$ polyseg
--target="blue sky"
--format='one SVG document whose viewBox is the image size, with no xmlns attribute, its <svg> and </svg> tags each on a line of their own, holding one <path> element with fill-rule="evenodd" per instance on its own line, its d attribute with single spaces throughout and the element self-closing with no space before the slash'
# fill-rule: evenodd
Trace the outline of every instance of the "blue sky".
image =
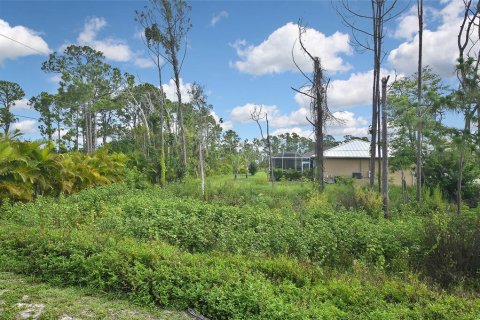
<svg viewBox="0 0 480 320">
<path fill-rule="evenodd" d="M 330 1 L 190 1 L 192 8 L 190 15 L 193 26 L 188 35 L 188 50 L 181 76 L 185 94 L 189 85 L 195 81 L 204 86 L 216 116 L 224 120 L 223 128 L 236 130 L 241 137 L 250 139 L 259 135 L 258 128 L 248 119 L 253 105 L 262 105 L 269 113 L 272 133 L 294 132 L 311 137 L 311 128 L 305 118 L 308 114 L 308 101 L 290 88 L 305 85 L 305 79 L 295 68 L 291 60 L 292 47 L 297 36 L 297 22 L 301 17 L 309 29 L 305 36 L 306 47 L 313 53 L 320 56 L 330 78 L 329 101 L 330 108 L 344 123 L 328 125 L 326 132 L 340 138 L 347 134 L 365 136 L 370 119 L 372 53 L 358 53 L 350 43 L 350 30 L 342 24 Z M 49 52 L 62 50 L 67 44 L 84 44 L 104 52 L 107 62 L 134 75 L 141 81 L 157 84 L 155 72 L 139 34 L 142 30 L 134 20 L 134 10 L 142 9 L 146 1 L 0 1 L 0 33 L 30 46 L 33 50 L 0 36 L 0 79 L 16 82 L 25 90 L 27 99 L 43 91 L 55 92 L 58 85 L 52 74 L 44 74 L 39 68 Z M 440 1 L 425 1 L 424 61 L 449 82 L 454 76 L 454 64 L 457 53 L 456 40 L 462 8 L 462 0 L 444 0 Z M 416 71 L 417 46 L 415 1 L 399 1 L 400 7 L 407 9 L 387 26 L 385 43 L 386 55 L 383 66 L 383 74 L 409 75 Z M 36 120 L 21 117 L 15 126 L 25 132 L 27 138 L 39 137 Z M 164 89 L 173 100 L 172 69 L 167 65 L 164 69 Z M 36 114 L 22 100 L 13 111 L 17 115 L 36 118 Z M 307 72 L 311 71 L 310 63 L 304 55 L 296 54 L 298 64 Z M 369 9 L 369 1 L 354 1 L 355 6 L 364 11 Z M 456 122 L 452 114 L 448 122 Z"/>
</svg>

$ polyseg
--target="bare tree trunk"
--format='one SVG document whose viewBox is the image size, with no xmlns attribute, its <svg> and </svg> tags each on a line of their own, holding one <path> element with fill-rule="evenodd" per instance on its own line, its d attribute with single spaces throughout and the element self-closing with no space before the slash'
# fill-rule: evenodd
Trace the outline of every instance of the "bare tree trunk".
<svg viewBox="0 0 480 320">
<path fill-rule="evenodd" d="M 203 147 L 203 138 L 202 136 L 199 145 L 199 163 L 200 167 L 201 185 L 201 191 L 204 198 L 205 200 L 205 179 L 204 166 Z"/>
<path fill-rule="evenodd" d="M 383 174 L 382 167 L 383 165 L 382 144 L 383 126 L 381 116 L 382 116 L 381 107 L 380 103 L 381 97 L 379 93 L 377 93 L 377 99 L 378 103 L 377 108 L 377 127 L 378 125 L 377 134 L 377 140 L 378 162 L 378 177 L 377 175 L 378 191 L 380 193 L 382 193 L 382 172 Z"/>
<path fill-rule="evenodd" d="M 95 112 L 91 112 L 91 119 L 90 121 L 91 125 L 90 130 L 91 128 L 91 152 L 94 152 L 96 149 L 97 131 L 96 124 L 96 114 Z"/>
<path fill-rule="evenodd" d="M 107 142 L 107 117 L 105 113 L 101 115 L 102 119 L 102 125 L 103 129 L 102 136 L 102 142 L 103 146 L 105 146 Z"/>
<path fill-rule="evenodd" d="M 417 84 L 417 106 L 418 128 L 416 146 L 416 198 L 419 203 L 421 203 L 422 197 L 422 175 L 423 171 L 422 164 L 422 152 L 423 130 L 423 120 L 421 102 L 422 104 L 422 61 L 423 39 L 423 0 L 417 0 L 417 6 L 419 29 L 419 40 L 418 63 L 418 69 L 417 73 L 418 77 Z"/>
<path fill-rule="evenodd" d="M 478 26 L 478 19 L 480 15 L 480 7 L 477 0 L 472 4 L 472 0 L 464 0 L 464 4 L 465 8 L 463 20 L 457 38 L 457 43 L 459 51 L 459 62 L 460 66 L 457 66 L 457 76 L 460 82 L 460 87 L 463 97 L 467 100 L 461 102 L 461 110 L 464 115 L 464 129 L 462 133 L 462 139 L 460 147 L 460 155 L 458 167 L 457 194 L 457 214 L 461 214 L 462 190 L 463 171 L 465 161 L 466 145 L 471 133 L 471 122 L 478 107 L 478 99 L 472 98 L 472 95 L 476 95 L 476 91 L 479 91 L 477 86 L 472 87 L 471 81 L 468 74 L 472 74 L 477 75 L 480 63 L 480 51 L 476 48 L 469 48 L 472 44 L 477 42 L 480 35 L 480 29 Z M 473 63 L 469 66 L 466 62 L 467 59 L 473 59 Z M 475 34 L 472 30 L 476 30 L 476 36 L 473 38 Z M 475 51 L 472 55 L 470 51 Z"/>
<path fill-rule="evenodd" d="M 178 103 L 177 111 L 178 119 L 178 124 L 180 133 L 181 151 L 181 157 L 183 168 L 185 171 L 187 167 L 187 156 L 186 137 L 184 125 L 182 99 L 180 89 L 180 83 L 178 67 L 178 63 L 175 58 L 173 66 L 174 66 L 174 72 Z"/>
<path fill-rule="evenodd" d="M 376 0 L 371 0 L 373 31 L 372 37 L 373 39 L 374 69 L 372 96 L 372 120 L 370 153 L 371 151 L 370 160 L 370 189 L 373 190 L 375 181 L 376 161 L 377 132 L 379 128 L 379 117 L 378 113 L 379 105 L 380 76 L 381 48 L 381 31 L 379 21 L 380 15 L 378 14 L 380 3 L 376 3 Z"/>
<path fill-rule="evenodd" d="M 389 205 L 389 199 L 388 176 L 388 147 L 387 124 L 387 114 L 386 110 L 387 103 L 386 99 L 387 89 L 387 85 L 389 77 L 383 77 L 382 80 L 382 142 L 383 140 L 382 149 L 382 158 L 383 162 L 382 167 L 382 186 L 383 204 L 384 218 L 390 218 Z"/>
<path fill-rule="evenodd" d="M 159 140 L 160 148 L 159 152 L 160 152 L 159 156 L 160 176 L 160 185 L 163 189 L 166 185 L 166 170 L 165 151 L 165 147 L 163 127 L 165 110 L 165 97 L 162 84 L 161 67 L 160 56 L 159 54 L 156 56 L 157 60 L 156 62 L 158 74 L 160 95 L 159 100 L 160 100 L 159 121 Z"/>
<path fill-rule="evenodd" d="M 460 156 L 458 166 L 458 171 L 457 190 L 457 205 L 456 203 L 457 210 L 457 214 L 461 214 L 462 192 L 463 172 L 465 161 L 466 146 L 466 142 L 470 133 L 471 127 L 471 121 L 473 114 L 466 113 L 465 120 L 465 124 L 464 129 L 462 135 L 463 135 L 461 144 L 460 149 Z"/>
<path fill-rule="evenodd" d="M 270 173 L 270 177 L 272 185 L 272 188 L 274 185 L 274 174 L 273 170 L 272 153 L 271 143 L 270 139 L 269 128 L 268 114 L 265 114 L 267 130 L 267 142 L 269 150 L 269 161 Z"/>
<path fill-rule="evenodd" d="M 60 121 L 58 117 L 57 119 L 57 147 L 59 152 L 60 152 L 61 144 L 61 132 Z"/>
<path fill-rule="evenodd" d="M 79 121 L 80 115 L 79 117 L 79 112 L 77 109 L 75 120 L 75 124 L 76 136 L 74 148 L 77 151 L 79 151 Z"/>
<path fill-rule="evenodd" d="M 314 103 L 316 104 L 315 108 L 316 114 L 315 128 L 316 150 L 316 176 L 318 180 L 318 187 L 321 192 L 324 188 L 324 166 L 323 155 L 324 151 L 323 140 L 323 129 L 325 116 L 324 113 L 323 102 L 324 104 L 323 86 L 322 82 L 323 76 L 320 63 L 320 60 L 317 56 L 314 61 L 314 85 L 315 99 Z"/>
<path fill-rule="evenodd" d="M 90 133 L 90 117 L 86 107 L 84 105 L 84 121 L 83 132 L 84 150 L 86 153 L 90 153 L 91 148 L 90 147 L 91 140 L 89 135 Z"/>
</svg>

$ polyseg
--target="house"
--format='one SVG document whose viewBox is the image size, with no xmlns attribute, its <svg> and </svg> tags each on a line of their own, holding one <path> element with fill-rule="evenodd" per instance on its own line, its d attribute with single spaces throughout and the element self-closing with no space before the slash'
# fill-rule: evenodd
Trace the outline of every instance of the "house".
<svg viewBox="0 0 480 320">
<path fill-rule="evenodd" d="M 303 171 L 304 167 L 304 160 L 308 165 L 308 169 L 310 164 L 310 159 L 305 157 L 297 152 L 283 152 L 271 157 L 272 161 L 273 167 L 285 170 L 293 169 Z"/>
<path fill-rule="evenodd" d="M 324 175 L 326 179 L 332 179 L 339 176 L 343 177 L 354 178 L 360 183 L 368 183 L 369 179 L 370 151 L 370 142 L 356 139 L 349 141 L 328 149 L 324 151 Z M 282 153 L 272 158 L 274 168 L 291 169 L 303 170 L 307 168 L 314 168 L 315 152 L 310 152 L 303 155 L 298 155 L 282 158 Z M 389 179 L 392 183 L 401 185 L 402 177 L 402 172 L 389 172 Z M 413 185 L 414 180 L 414 176 L 413 172 L 403 172 L 407 185 Z M 376 155 L 376 168 L 378 175 L 378 164 L 380 160 L 377 150 Z M 294 166 L 292 163 L 294 158 Z"/>
</svg>

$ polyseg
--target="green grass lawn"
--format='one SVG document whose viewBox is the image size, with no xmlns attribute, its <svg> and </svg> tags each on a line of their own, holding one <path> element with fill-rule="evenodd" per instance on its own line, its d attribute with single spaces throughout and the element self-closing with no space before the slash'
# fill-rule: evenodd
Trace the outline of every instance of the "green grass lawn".
<svg viewBox="0 0 480 320">
<path fill-rule="evenodd" d="M 92 296 L 86 291 L 79 288 L 56 288 L 46 284 L 36 282 L 35 279 L 4 272 L 0 274 L 0 319 L 60 319 L 64 320 L 83 319 L 162 319 L 169 319 L 178 320 L 191 318 L 183 312 L 162 310 L 137 306 L 112 296 L 98 295 Z"/>
</svg>

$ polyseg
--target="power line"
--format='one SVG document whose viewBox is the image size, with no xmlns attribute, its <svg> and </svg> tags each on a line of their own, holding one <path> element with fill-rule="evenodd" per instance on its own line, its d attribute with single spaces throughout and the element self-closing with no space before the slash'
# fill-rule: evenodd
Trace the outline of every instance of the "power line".
<svg viewBox="0 0 480 320">
<path fill-rule="evenodd" d="M 35 120 L 40 120 L 37 118 L 26 116 L 13 114 L 13 116 L 18 117 L 30 119 Z"/>
<path fill-rule="evenodd" d="M 1 36 L 17 43 L 24 46 L 41 54 L 45 54 L 45 52 L 42 52 L 37 49 L 34 48 L 17 40 L 16 40 L 5 35 L 0 33 L 0 37 Z"/>
</svg>

